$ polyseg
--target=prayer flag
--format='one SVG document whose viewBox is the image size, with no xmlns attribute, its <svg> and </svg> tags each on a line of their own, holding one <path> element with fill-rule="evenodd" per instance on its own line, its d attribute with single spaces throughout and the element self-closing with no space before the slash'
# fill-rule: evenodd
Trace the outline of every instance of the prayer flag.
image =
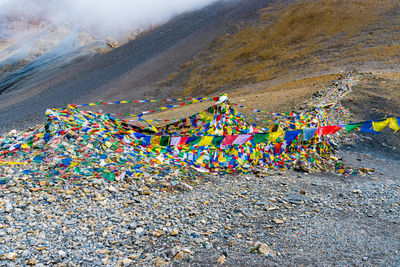
<svg viewBox="0 0 400 267">
<path fill-rule="evenodd" d="M 390 120 L 390 118 L 387 119 L 379 121 L 374 121 L 372 122 L 373 128 L 375 131 L 380 132 L 389 124 Z"/>
<path fill-rule="evenodd" d="M 335 133 L 341 129 L 342 129 L 342 127 L 335 125 L 331 125 L 333 126 L 327 126 L 319 127 L 318 130 L 318 134 L 319 136 L 326 135 L 331 135 Z"/>
<path fill-rule="evenodd" d="M 171 137 L 170 144 L 170 146 L 177 146 L 179 143 L 181 139 L 181 137 Z"/>
<path fill-rule="evenodd" d="M 151 139 L 150 143 L 153 145 L 158 145 L 160 144 L 161 136 L 153 136 Z"/>
<path fill-rule="evenodd" d="M 300 134 L 301 130 L 296 130 L 294 131 L 286 131 L 285 133 L 284 140 L 288 143 L 292 142 L 296 137 Z"/>
<path fill-rule="evenodd" d="M 303 129 L 303 140 L 305 141 L 309 141 L 314 135 L 317 130 L 317 128 L 305 128 L 307 129 Z"/>
<path fill-rule="evenodd" d="M 224 138 L 224 136 L 213 136 L 212 143 L 214 146 L 219 147 Z"/>
<path fill-rule="evenodd" d="M 264 142 L 267 140 L 268 140 L 268 133 L 257 133 L 259 134 L 254 134 L 253 141 L 256 144 Z"/>
<path fill-rule="evenodd" d="M 233 146 L 235 144 L 239 144 L 239 145 L 243 144 L 249 140 L 252 135 L 250 134 L 240 134 L 242 135 L 238 135 L 238 137 L 232 142 Z"/>
<path fill-rule="evenodd" d="M 400 128 L 400 117 L 392 117 L 391 119 L 390 117 L 389 128 L 395 131 L 396 133 Z"/>
<path fill-rule="evenodd" d="M 211 144 L 213 137 L 214 136 L 203 136 L 198 144 L 198 146 L 207 146 L 211 145 Z"/>
<path fill-rule="evenodd" d="M 239 136 L 236 135 L 229 135 L 225 136 L 225 137 L 223 141 L 223 146 L 230 145 L 231 145 L 234 140 Z"/>
<path fill-rule="evenodd" d="M 273 142 L 277 140 L 280 136 L 284 134 L 284 132 L 283 131 L 279 131 L 277 132 L 271 132 L 269 135 L 268 141 L 271 142 Z"/>
<path fill-rule="evenodd" d="M 380 133 L 376 131 L 373 129 L 373 126 L 372 121 L 367 121 L 362 123 L 362 126 L 360 130 L 362 132 L 368 132 L 378 134 Z"/>
<path fill-rule="evenodd" d="M 363 124 L 361 123 L 352 123 L 350 124 L 346 124 L 345 129 L 347 133 L 348 133 L 357 128 L 361 126 Z"/>
<path fill-rule="evenodd" d="M 181 145 L 187 144 L 188 142 L 189 137 L 181 137 L 181 138 L 178 144 Z"/>
<path fill-rule="evenodd" d="M 167 146 L 169 145 L 170 137 L 171 136 L 161 136 L 160 143 L 161 146 Z"/>
</svg>

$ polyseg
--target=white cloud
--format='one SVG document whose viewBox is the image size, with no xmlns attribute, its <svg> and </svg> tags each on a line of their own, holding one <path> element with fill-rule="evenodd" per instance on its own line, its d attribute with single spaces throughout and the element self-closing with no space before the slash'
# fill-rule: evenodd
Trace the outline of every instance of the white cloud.
<svg viewBox="0 0 400 267">
<path fill-rule="evenodd" d="M 50 21 L 59 24 L 72 24 L 98 34 L 106 34 L 117 33 L 132 29 L 142 28 L 161 23 L 180 13 L 200 8 L 217 0 L 113 0 L 0 0 L 0 13 L 4 13 L 10 15 L 16 15 L 24 17 L 37 18 Z"/>
</svg>

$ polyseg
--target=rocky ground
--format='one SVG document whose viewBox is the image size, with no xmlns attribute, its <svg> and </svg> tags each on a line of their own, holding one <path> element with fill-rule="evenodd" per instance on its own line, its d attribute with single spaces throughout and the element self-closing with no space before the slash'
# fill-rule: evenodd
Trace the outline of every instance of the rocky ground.
<svg viewBox="0 0 400 267">
<path fill-rule="evenodd" d="M 400 73 L 382 73 L 380 74 L 369 74 L 357 84 L 353 87 L 353 91 L 349 96 L 344 99 L 343 104 L 351 113 L 354 121 L 359 121 L 399 116 L 400 112 Z M 349 149 L 355 148 L 360 151 L 378 154 L 388 158 L 400 160 L 400 140 L 398 132 L 393 134 L 393 130 L 385 129 L 381 134 L 377 135 L 365 133 L 359 133 L 360 141 Z"/>
<path fill-rule="evenodd" d="M 44 265 L 60 264 L 64 266 L 81 265 L 182 265 L 213 265 L 217 264 L 238 265 L 377 265 L 394 266 L 400 264 L 400 218 L 399 214 L 400 172 L 400 162 L 352 152 L 340 152 L 348 164 L 375 169 L 375 173 L 364 176 L 339 176 L 332 174 L 304 174 L 290 171 L 267 176 L 244 175 L 240 176 L 211 176 L 190 191 L 181 193 L 167 193 L 147 187 L 143 182 L 124 181 L 114 184 L 84 185 L 68 190 L 51 190 L 47 192 L 33 192 L 17 186 L 1 192 L 0 247 L 1 263 L 7 265 L 31 264 Z"/>
</svg>

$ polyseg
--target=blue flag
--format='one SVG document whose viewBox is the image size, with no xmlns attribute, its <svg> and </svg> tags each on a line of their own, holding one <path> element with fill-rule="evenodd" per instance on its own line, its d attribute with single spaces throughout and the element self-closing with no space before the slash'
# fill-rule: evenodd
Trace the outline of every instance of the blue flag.
<svg viewBox="0 0 400 267">
<path fill-rule="evenodd" d="M 303 140 L 305 141 L 309 141 L 314 135 L 318 128 L 305 128 L 307 129 L 303 129 Z"/>
<path fill-rule="evenodd" d="M 368 132 L 376 134 L 379 134 L 379 132 L 375 131 L 373 128 L 373 126 L 372 121 L 365 121 L 367 122 L 363 122 L 360 130 L 362 132 Z"/>
<path fill-rule="evenodd" d="M 291 142 L 300 134 L 301 130 L 297 130 L 293 131 L 286 131 L 285 133 L 284 140 L 289 144 Z"/>
</svg>

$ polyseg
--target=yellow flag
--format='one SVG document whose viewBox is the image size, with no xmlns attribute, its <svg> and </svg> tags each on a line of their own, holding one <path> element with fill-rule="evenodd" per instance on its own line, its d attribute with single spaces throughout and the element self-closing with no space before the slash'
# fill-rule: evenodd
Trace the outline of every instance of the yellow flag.
<svg viewBox="0 0 400 267">
<path fill-rule="evenodd" d="M 250 154 L 250 160 L 254 160 L 256 155 L 255 154 L 254 152 Z"/>
<path fill-rule="evenodd" d="M 70 166 L 73 167 L 77 166 L 78 165 L 80 164 L 77 162 L 72 162 Z"/>
<path fill-rule="evenodd" d="M 199 115 L 200 118 L 203 119 L 206 117 L 206 113 L 204 110 L 200 112 Z"/>
<path fill-rule="evenodd" d="M 389 124 L 390 120 L 390 118 L 387 119 L 383 121 L 374 122 L 376 121 L 374 121 L 372 122 L 374 131 L 380 132 Z"/>
<path fill-rule="evenodd" d="M 389 128 L 395 131 L 396 133 L 399 129 L 400 131 L 400 127 L 398 121 L 396 117 L 389 118 L 390 122 L 389 123 Z"/>
<path fill-rule="evenodd" d="M 25 163 L 17 162 L 6 162 L 0 161 L 0 165 L 25 165 L 29 163 L 23 162 Z"/>
<path fill-rule="evenodd" d="M 196 161 L 198 163 L 203 163 L 203 157 L 205 156 L 201 155 Z"/>
<path fill-rule="evenodd" d="M 159 131 L 158 128 L 157 128 L 151 124 L 149 124 L 149 125 L 154 132 L 158 132 Z"/>
<path fill-rule="evenodd" d="M 105 144 L 108 148 L 112 146 L 112 143 L 108 141 L 106 141 Z"/>
<path fill-rule="evenodd" d="M 273 142 L 277 140 L 283 133 L 284 135 L 284 132 L 279 131 L 277 132 L 273 132 L 269 134 L 268 140 L 269 142 Z"/>
<path fill-rule="evenodd" d="M 221 153 L 218 158 L 218 162 L 226 162 L 226 159 Z"/>
<path fill-rule="evenodd" d="M 211 144 L 213 137 L 214 136 L 203 136 L 200 141 L 197 145 L 200 146 L 207 146 Z"/>
<path fill-rule="evenodd" d="M 154 145 L 158 145 L 160 144 L 161 136 L 153 136 L 151 139 L 151 144 Z"/>
<path fill-rule="evenodd" d="M 20 147 L 25 149 L 30 147 L 29 146 L 27 143 L 26 143 L 25 143 Z"/>
</svg>

